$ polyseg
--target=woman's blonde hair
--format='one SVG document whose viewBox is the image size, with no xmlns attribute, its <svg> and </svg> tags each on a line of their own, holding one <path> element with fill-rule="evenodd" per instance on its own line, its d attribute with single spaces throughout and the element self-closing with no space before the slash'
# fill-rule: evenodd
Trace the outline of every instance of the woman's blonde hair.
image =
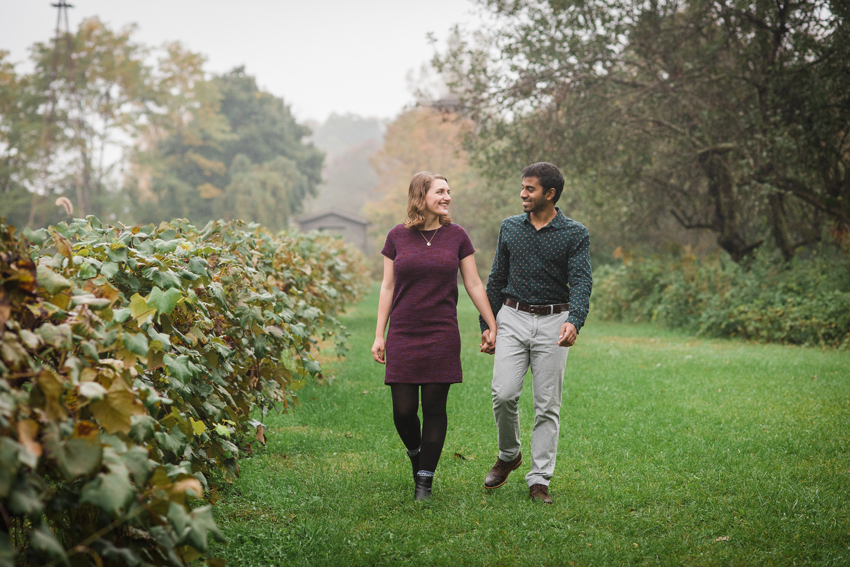
<svg viewBox="0 0 850 567">
<path fill-rule="evenodd" d="M 424 226 L 425 220 L 424 212 L 426 208 L 425 201 L 425 197 L 434 180 L 440 179 L 448 182 L 447 178 L 443 175 L 431 173 L 432 172 L 424 171 L 415 174 L 410 181 L 408 197 L 407 217 L 404 221 L 404 226 L 409 229 Z M 440 215 L 440 225 L 445 226 L 453 223 L 449 214 Z"/>
</svg>

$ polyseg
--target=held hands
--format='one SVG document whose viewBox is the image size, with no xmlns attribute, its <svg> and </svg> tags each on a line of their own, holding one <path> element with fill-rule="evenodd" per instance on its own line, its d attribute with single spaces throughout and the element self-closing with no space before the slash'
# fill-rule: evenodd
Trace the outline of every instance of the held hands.
<svg viewBox="0 0 850 567">
<path fill-rule="evenodd" d="M 383 337 L 376 337 L 376 338 L 371 349 L 371 352 L 374 360 L 381 364 L 386 364 L 385 353 L 385 341 Z"/>
<path fill-rule="evenodd" d="M 566 322 L 561 326 L 559 337 L 557 344 L 562 347 L 568 347 L 573 346 L 577 338 L 577 331 L 575 326 L 572 323 Z"/>
<path fill-rule="evenodd" d="M 497 330 L 495 329 L 492 330 L 488 329 L 482 333 L 482 343 L 480 346 L 480 351 L 492 355 L 495 353 L 496 339 Z"/>
</svg>

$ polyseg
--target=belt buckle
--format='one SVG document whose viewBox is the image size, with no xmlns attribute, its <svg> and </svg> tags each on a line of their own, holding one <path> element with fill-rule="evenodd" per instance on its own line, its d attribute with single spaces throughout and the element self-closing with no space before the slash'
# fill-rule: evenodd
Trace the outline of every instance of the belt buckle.
<svg viewBox="0 0 850 567">
<path fill-rule="evenodd" d="M 553 309 L 551 305 L 536 305 L 534 306 L 530 306 L 530 312 L 537 315 L 547 315 L 551 314 Z"/>
</svg>

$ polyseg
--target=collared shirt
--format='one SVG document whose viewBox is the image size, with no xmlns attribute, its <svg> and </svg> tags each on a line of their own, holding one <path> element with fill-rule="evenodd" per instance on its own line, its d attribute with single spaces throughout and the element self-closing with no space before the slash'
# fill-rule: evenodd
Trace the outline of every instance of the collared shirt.
<svg viewBox="0 0 850 567">
<path fill-rule="evenodd" d="M 509 217 L 502 222 L 492 267 L 487 286 L 487 295 L 495 316 L 507 297 L 531 305 L 569 303 L 570 311 L 567 321 L 580 330 L 587 317 L 592 286 L 592 274 L 589 254 L 590 244 L 589 233 L 582 224 L 567 217 L 556 207 L 557 213 L 553 220 L 538 231 L 531 222 L 529 213 Z M 479 317 L 482 332 L 488 328 L 483 318 Z"/>
</svg>

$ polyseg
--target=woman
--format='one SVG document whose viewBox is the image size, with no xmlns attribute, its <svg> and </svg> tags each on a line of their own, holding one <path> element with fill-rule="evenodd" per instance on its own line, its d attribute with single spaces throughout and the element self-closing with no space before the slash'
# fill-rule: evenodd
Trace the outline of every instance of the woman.
<svg viewBox="0 0 850 567">
<path fill-rule="evenodd" d="M 490 329 L 490 343 L 481 346 L 482 350 L 495 345 L 496 323 L 475 264 L 473 246 L 464 229 L 453 223 L 447 209 L 451 200 L 449 186 L 445 176 L 421 172 L 413 176 L 409 188 L 407 219 L 388 233 L 384 249 L 384 273 L 380 294 L 375 341 L 371 350 L 374 360 L 386 366 L 385 383 L 391 386 L 394 423 L 411 461 L 415 485 L 414 500 L 430 498 L 433 478 L 442 450 L 447 428 L 446 403 L 450 385 L 461 382 L 460 339 L 457 320 L 457 272 L 459 267 L 466 290 Z M 418 414 L 420 388 L 423 418 L 421 431 Z M 386 342 L 383 336 L 389 319 L 390 323 Z"/>
</svg>

